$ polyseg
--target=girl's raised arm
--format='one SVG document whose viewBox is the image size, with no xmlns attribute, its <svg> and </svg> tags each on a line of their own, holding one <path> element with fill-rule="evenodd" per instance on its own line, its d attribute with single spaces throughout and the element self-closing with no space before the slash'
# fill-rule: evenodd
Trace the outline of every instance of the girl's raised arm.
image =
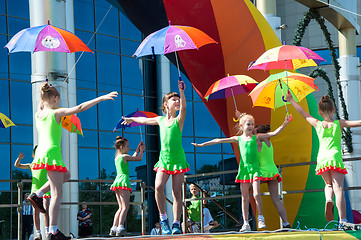
<svg viewBox="0 0 361 240">
<path fill-rule="evenodd" d="M 310 123 L 313 127 L 316 127 L 318 121 L 317 119 L 313 117 L 302 108 L 299 104 L 295 102 L 290 92 L 288 92 L 286 96 L 286 100 L 291 103 L 296 110 L 304 117 L 306 121 Z"/>
<path fill-rule="evenodd" d="M 178 81 L 179 86 L 180 100 L 180 109 L 178 117 L 177 116 L 178 120 L 179 126 L 182 131 L 183 127 L 183 126 L 186 114 L 186 101 L 184 92 L 185 88 L 185 85 L 183 81 Z"/>
<path fill-rule="evenodd" d="M 128 161 L 140 161 L 142 160 L 143 154 L 145 150 L 145 144 L 142 142 L 140 142 L 134 154 L 132 155 L 134 156 L 126 155 L 123 156 L 123 160 Z"/>
<path fill-rule="evenodd" d="M 19 155 L 14 164 L 15 167 L 23 169 L 27 169 L 31 170 L 31 164 L 21 164 L 20 161 L 24 158 L 24 154 L 20 152 Z"/>
<path fill-rule="evenodd" d="M 226 138 L 222 138 L 214 139 L 210 141 L 205 142 L 201 144 L 193 143 L 191 144 L 197 147 L 201 147 L 213 145 L 223 143 L 229 143 L 238 142 L 238 136 L 232 136 L 234 137 Z"/>
<path fill-rule="evenodd" d="M 291 116 L 286 114 L 284 123 L 274 131 L 272 132 L 257 134 L 257 138 L 260 140 L 267 139 L 271 137 L 277 136 L 278 134 L 282 132 L 282 131 L 287 125 L 290 121 L 291 120 Z"/>
<path fill-rule="evenodd" d="M 351 127 L 361 127 L 361 120 L 352 121 L 343 119 L 341 119 L 340 121 L 339 119 L 340 126 L 341 128 L 346 127 L 350 128 Z"/>
<path fill-rule="evenodd" d="M 124 121 L 120 124 L 125 125 L 127 125 L 133 122 L 133 121 L 141 124 L 152 125 L 159 125 L 159 121 L 160 117 L 149 118 L 141 117 L 132 117 L 128 118 L 123 116 L 122 118 Z"/>
<path fill-rule="evenodd" d="M 115 96 L 116 98 L 118 94 L 117 92 L 111 92 L 111 93 L 104 95 L 80 104 L 74 107 L 68 108 L 61 108 L 54 110 L 54 114 L 56 119 L 59 124 L 61 117 L 66 116 L 72 115 L 77 113 L 82 112 L 92 107 L 102 101 L 110 100 L 114 100 Z"/>
</svg>

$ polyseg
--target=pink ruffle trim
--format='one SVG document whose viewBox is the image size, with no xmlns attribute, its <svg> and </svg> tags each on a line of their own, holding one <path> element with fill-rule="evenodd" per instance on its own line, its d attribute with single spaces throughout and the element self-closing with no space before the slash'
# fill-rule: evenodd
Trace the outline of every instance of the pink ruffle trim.
<svg viewBox="0 0 361 240">
<path fill-rule="evenodd" d="M 53 171 L 66 172 L 68 171 L 66 167 L 55 165 L 46 165 L 43 163 L 39 163 L 41 164 L 34 164 L 33 166 L 33 170 L 46 169 L 48 171 Z"/>
<path fill-rule="evenodd" d="M 320 175 L 325 172 L 328 171 L 333 170 L 339 172 L 343 174 L 347 174 L 348 173 L 346 169 L 344 168 L 343 170 L 341 167 L 329 166 L 327 167 L 325 167 L 320 169 L 316 171 L 316 175 Z"/>
<path fill-rule="evenodd" d="M 157 167 L 153 169 L 156 172 L 161 171 L 159 172 L 164 172 L 170 175 L 178 174 L 187 172 L 189 171 L 189 167 L 188 167 L 185 169 L 176 170 L 174 171 L 170 171 L 164 168 L 161 168 Z"/>
<path fill-rule="evenodd" d="M 51 196 L 49 195 L 45 195 L 41 198 L 51 198 Z"/>
<path fill-rule="evenodd" d="M 115 191 L 118 189 L 122 190 L 126 190 L 132 192 L 132 189 L 131 188 L 123 187 L 111 187 L 110 190 Z"/>
<path fill-rule="evenodd" d="M 261 181 L 264 182 L 268 182 L 273 180 L 277 178 L 278 182 L 281 182 L 282 181 L 282 177 L 278 174 L 277 174 L 273 177 L 268 178 L 262 177 L 260 177 Z"/>
<path fill-rule="evenodd" d="M 259 180 L 261 180 L 261 177 L 256 177 L 253 179 L 242 180 L 236 179 L 235 182 L 238 183 L 249 183 Z"/>
</svg>

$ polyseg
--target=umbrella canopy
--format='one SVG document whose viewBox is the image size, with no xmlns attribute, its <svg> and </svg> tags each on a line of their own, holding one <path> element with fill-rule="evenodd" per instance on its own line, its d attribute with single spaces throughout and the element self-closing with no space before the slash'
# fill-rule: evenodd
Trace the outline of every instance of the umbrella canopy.
<svg viewBox="0 0 361 240">
<path fill-rule="evenodd" d="M 62 127 L 69 131 L 69 132 L 73 132 L 83 136 L 83 132 L 82 131 L 80 119 L 75 115 L 74 114 L 70 116 L 65 116 L 61 118 Z"/>
<path fill-rule="evenodd" d="M 251 90 L 255 88 L 258 83 L 257 81 L 250 77 L 245 75 L 231 75 L 233 76 L 228 75 L 228 76 L 221 79 L 212 84 L 206 93 L 204 98 L 207 100 L 217 99 L 221 99 L 229 97 L 236 95 L 250 92 Z"/>
<path fill-rule="evenodd" d="M 194 49 L 198 49 L 204 45 L 217 42 L 210 37 L 202 31 L 196 28 L 188 26 L 169 25 L 147 36 L 142 42 L 137 49 L 133 56 L 139 57 L 149 55 L 162 54 L 166 54 L 182 50 Z"/>
<path fill-rule="evenodd" d="M 79 38 L 72 33 L 66 30 L 47 24 L 48 25 L 39 26 L 28 28 L 22 30 L 12 37 L 8 44 L 5 47 L 9 49 L 9 53 L 18 52 L 34 52 L 43 51 L 64 52 L 69 53 L 81 51 L 92 52 Z"/>
<path fill-rule="evenodd" d="M 153 118 L 159 116 L 156 114 L 151 112 L 143 111 L 139 111 L 138 108 L 136 112 L 133 112 L 125 116 L 126 117 L 140 117 Z M 124 119 L 120 119 L 120 120 L 113 130 L 114 131 L 121 128 L 125 129 L 126 128 L 131 127 L 144 125 L 145 124 L 136 123 L 138 122 L 133 122 L 127 125 L 123 125 L 122 122 L 124 122 Z"/>
<path fill-rule="evenodd" d="M 324 59 L 310 49 L 304 47 L 289 45 L 281 45 L 283 46 L 276 47 L 266 51 L 254 62 L 249 65 L 251 66 L 247 69 L 260 69 L 264 70 L 277 69 L 298 69 L 304 67 L 314 66 L 318 66 L 320 62 L 325 61 Z"/>
<path fill-rule="evenodd" d="M 318 91 L 318 87 L 314 83 L 314 79 L 306 75 L 297 73 L 290 73 L 285 71 L 280 73 L 271 75 L 266 79 L 258 84 L 252 91 L 249 95 L 250 95 L 254 106 L 260 106 L 274 109 L 284 105 L 285 103 L 283 98 L 286 94 L 289 86 L 289 90 L 297 102 L 301 101 L 305 97 L 310 93 L 314 91 Z M 287 75 L 288 77 L 288 87 L 287 85 Z"/>
<path fill-rule="evenodd" d="M 6 128 L 12 126 L 16 126 L 7 116 L 1 113 L 0 114 L 0 128 Z"/>
</svg>

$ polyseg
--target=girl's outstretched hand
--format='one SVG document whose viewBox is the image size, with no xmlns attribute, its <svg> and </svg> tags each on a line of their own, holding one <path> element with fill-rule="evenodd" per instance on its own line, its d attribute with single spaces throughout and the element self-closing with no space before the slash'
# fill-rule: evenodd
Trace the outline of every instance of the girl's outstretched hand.
<svg viewBox="0 0 361 240">
<path fill-rule="evenodd" d="M 142 152 L 144 152 L 146 147 L 145 146 L 144 142 L 142 141 L 141 141 L 138 146 L 139 150 Z"/>
<path fill-rule="evenodd" d="M 202 147 L 201 144 L 194 143 L 190 143 L 194 146 L 197 147 Z"/>
<path fill-rule="evenodd" d="M 108 100 L 114 100 L 115 96 L 116 98 L 118 94 L 118 92 L 114 91 L 112 92 L 107 94 L 102 96 L 103 97 L 101 97 L 103 101 Z"/>
<path fill-rule="evenodd" d="M 289 90 L 286 95 L 286 99 L 289 103 L 292 99 L 293 101 L 293 99 L 292 95 Z"/>
<path fill-rule="evenodd" d="M 24 158 L 24 154 L 21 152 L 20 152 L 18 157 L 19 159 L 20 160 Z"/>
<path fill-rule="evenodd" d="M 291 114 L 286 114 L 284 123 L 288 124 L 288 123 L 292 121 L 293 117 Z"/>
<path fill-rule="evenodd" d="M 134 121 L 130 118 L 124 117 L 123 115 L 122 119 L 125 120 L 120 124 L 124 125 L 128 125 Z"/>
<path fill-rule="evenodd" d="M 180 92 L 185 90 L 185 85 L 183 81 L 180 80 L 178 81 L 179 89 Z"/>
</svg>

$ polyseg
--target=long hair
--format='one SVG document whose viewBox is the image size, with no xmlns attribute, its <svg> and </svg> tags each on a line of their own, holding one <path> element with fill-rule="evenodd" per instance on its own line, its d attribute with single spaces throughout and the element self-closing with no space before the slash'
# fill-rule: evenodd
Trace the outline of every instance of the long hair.
<svg viewBox="0 0 361 240">
<path fill-rule="evenodd" d="M 238 124 L 235 126 L 236 130 L 236 135 L 241 136 L 243 134 L 244 130 L 242 126 L 244 126 L 245 121 L 248 119 L 252 119 L 254 122 L 254 117 L 252 115 L 245 113 L 241 113 L 241 115 L 240 115 Z"/>
</svg>

